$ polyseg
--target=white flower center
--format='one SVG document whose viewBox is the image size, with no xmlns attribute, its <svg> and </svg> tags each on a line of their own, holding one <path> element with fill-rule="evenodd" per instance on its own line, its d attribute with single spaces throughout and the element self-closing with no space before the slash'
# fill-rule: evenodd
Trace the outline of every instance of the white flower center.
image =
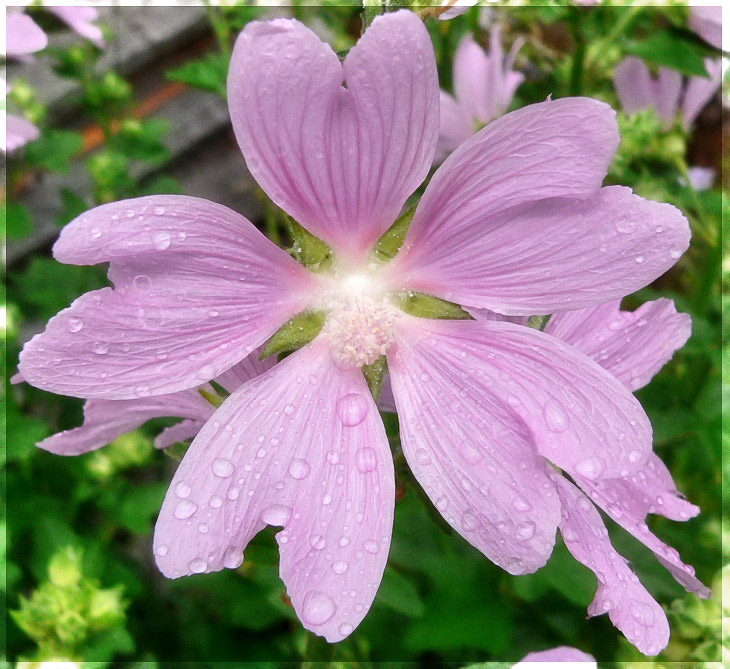
<svg viewBox="0 0 730 669">
<path fill-rule="evenodd" d="M 387 352 L 394 340 L 393 326 L 400 313 L 387 296 L 387 290 L 373 275 L 366 273 L 343 275 L 333 275 L 328 278 L 328 286 L 323 298 L 322 306 L 328 313 L 323 332 L 330 340 L 331 354 L 338 362 L 359 367 L 371 364 Z"/>
</svg>

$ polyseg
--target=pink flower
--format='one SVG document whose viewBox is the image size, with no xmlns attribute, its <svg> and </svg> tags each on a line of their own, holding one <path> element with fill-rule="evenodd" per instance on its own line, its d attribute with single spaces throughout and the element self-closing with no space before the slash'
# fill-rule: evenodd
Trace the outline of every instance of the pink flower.
<svg viewBox="0 0 730 669">
<path fill-rule="evenodd" d="M 619 139 L 613 112 L 605 104 L 583 97 L 535 104 L 498 119 L 459 147 L 434 175 L 415 213 L 400 253 L 388 264 L 369 253 L 430 169 L 439 133 L 438 79 L 428 31 L 414 14 L 402 11 L 378 17 L 343 62 L 307 28 L 293 19 L 249 23 L 237 41 L 229 72 L 228 99 L 234 129 L 251 173 L 273 201 L 336 252 L 331 268 L 312 273 L 264 238 L 246 219 L 217 204 L 185 196 L 153 196 L 99 206 L 67 225 L 53 249 L 58 261 L 82 264 L 109 262 L 113 287 L 85 294 L 51 321 L 21 352 L 20 370 L 29 383 L 60 394 L 118 400 L 152 397 L 196 387 L 236 365 L 297 313 L 311 308 L 327 315 L 317 338 L 234 391 L 199 432 L 173 478 L 155 529 L 154 548 L 158 566 L 169 578 L 239 566 L 248 540 L 267 525 L 279 526 L 280 574 L 303 626 L 333 642 L 346 637 L 359 624 L 372 602 L 386 564 L 394 509 L 394 472 L 386 434 L 360 368 L 387 356 L 406 459 L 445 520 L 494 562 L 514 574 L 533 572 L 548 560 L 561 518 L 561 497 L 573 503 L 545 460 L 597 488 L 599 481 L 637 475 L 651 463 L 651 429 L 641 406 L 621 382 L 577 349 L 546 334 L 511 322 L 419 319 L 397 308 L 408 292 L 424 292 L 470 307 L 517 315 L 586 308 L 633 292 L 670 268 L 688 246 L 689 224 L 676 208 L 641 199 L 625 187 L 600 187 Z"/>
<path fill-rule="evenodd" d="M 0 149 L 5 153 L 11 153 L 17 150 L 30 141 L 38 138 L 39 134 L 38 128 L 33 124 L 22 117 L 2 112 L 5 123 L 5 131 L 3 143 Z"/>
<path fill-rule="evenodd" d="M 521 39 L 516 40 L 506 58 L 501 45 L 501 27 L 495 24 L 490 33 L 490 48 L 488 54 L 474 42 L 471 34 L 466 34 L 461 40 L 454 57 L 453 67 L 454 97 L 443 91 L 440 92 L 441 117 L 436 157 L 436 162 L 440 162 L 458 146 L 472 135 L 480 125 L 486 124 L 505 112 L 524 76 L 512 69 L 517 54 L 523 43 Z"/>
<path fill-rule="evenodd" d="M 636 57 L 625 57 L 614 70 L 614 83 L 618 97 L 624 111 L 628 114 L 653 106 L 667 128 L 672 126 L 681 100 L 682 126 L 687 130 L 720 86 L 721 78 L 721 60 L 705 59 L 705 67 L 709 77 L 690 76 L 683 93 L 682 77 L 680 73 L 668 68 L 660 67 L 656 78 L 652 77 L 645 63 Z"/>
<path fill-rule="evenodd" d="M 449 20 L 466 12 L 469 8 L 478 4 L 478 0 L 442 0 L 439 5 L 439 8 L 445 8 L 438 15 L 439 20 Z"/>
<path fill-rule="evenodd" d="M 512 666 L 516 669 L 527 669 L 534 663 L 541 663 L 562 664 L 567 663 L 571 666 L 580 667 L 584 669 L 595 669 L 597 664 L 593 656 L 571 647 L 563 646 L 543 651 L 529 653 L 519 662 Z"/>
<path fill-rule="evenodd" d="M 41 28 L 28 16 L 18 11 L 9 11 L 6 7 L 6 57 L 19 58 L 44 49 L 47 45 L 47 37 Z"/>
<path fill-rule="evenodd" d="M 689 9 L 689 27 L 707 42 L 718 49 L 722 48 L 722 6 L 719 5 L 715 6 L 691 6 Z"/>
<path fill-rule="evenodd" d="M 102 31 L 94 22 L 98 19 L 98 12 L 96 8 L 89 6 L 47 6 L 46 9 L 55 15 L 81 36 L 88 39 L 101 49 L 105 44 Z"/>
</svg>

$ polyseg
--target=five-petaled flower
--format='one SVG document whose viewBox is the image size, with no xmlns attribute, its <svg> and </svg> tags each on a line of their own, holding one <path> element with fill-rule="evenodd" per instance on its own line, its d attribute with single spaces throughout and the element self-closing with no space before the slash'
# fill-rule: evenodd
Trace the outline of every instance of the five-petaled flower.
<svg viewBox="0 0 730 669">
<path fill-rule="evenodd" d="M 180 196 L 154 196 L 104 205 L 80 216 L 64 229 L 53 251 L 58 260 L 82 265 L 110 261 L 111 287 L 85 294 L 51 321 L 22 351 L 20 369 L 28 382 L 50 391 L 82 397 L 121 400 L 145 398 L 197 387 L 236 365 L 298 313 L 309 309 L 327 315 L 315 339 L 235 390 L 201 429 L 176 472 L 157 521 L 153 546 L 158 566 L 169 578 L 238 567 L 248 541 L 267 525 L 279 526 L 280 574 L 304 627 L 334 642 L 348 636 L 361 621 L 375 596 L 387 559 L 394 509 L 394 472 L 386 434 L 361 369 L 386 355 L 405 454 L 414 474 L 448 523 L 493 561 L 515 575 L 535 571 L 550 557 L 558 526 L 587 534 L 598 522 L 576 497 L 582 495 L 547 462 L 582 483 L 598 504 L 614 490 L 605 482 L 639 475 L 652 467 L 651 428 L 643 409 L 624 384 L 581 351 L 551 335 L 504 320 L 433 320 L 402 312 L 402 295 L 415 292 L 510 316 L 584 309 L 633 292 L 669 269 L 689 245 L 689 224 L 676 208 L 640 199 L 625 187 L 600 187 L 619 139 L 613 113 L 606 105 L 583 97 L 531 105 L 495 121 L 459 147 L 433 177 L 417 207 L 400 252 L 388 263 L 370 252 L 428 172 L 436 146 L 439 125 L 438 80 L 428 33 L 415 15 L 404 10 L 378 18 L 343 61 L 297 20 L 249 23 L 237 41 L 229 72 L 229 106 L 236 135 L 252 174 L 271 199 L 336 252 L 329 269 L 311 273 L 261 235 L 245 218 L 209 201 Z M 598 555 L 575 554 L 581 561 L 608 560 L 601 572 L 620 563 L 602 546 Z M 604 611 L 613 611 L 608 595 L 599 597 Z M 644 652 L 657 652 L 652 639 Z"/>
</svg>

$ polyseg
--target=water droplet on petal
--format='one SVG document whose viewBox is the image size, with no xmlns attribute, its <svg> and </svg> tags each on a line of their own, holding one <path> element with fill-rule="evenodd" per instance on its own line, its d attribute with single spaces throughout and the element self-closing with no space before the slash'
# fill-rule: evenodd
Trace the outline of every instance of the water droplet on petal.
<svg viewBox="0 0 730 669">
<path fill-rule="evenodd" d="M 677 259 L 682 255 L 682 251 L 678 249 L 671 249 L 670 252 L 670 256 L 671 258 L 676 260 Z"/>
<path fill-rule="evenodd" d="M 284 406 L 283 410 L 286 415 L 290 415 L 294 412 L 295 408 L 294 405 L 289 403 Z"/>
<path fill-rule="evenodd" d="M 206 571 L 208 565 L 206 561 L 200 558 L 196 558 L 191 560 L 188 566 L 192 573 L 202 573 Z"/>
<path fill-rule="evenodd" d="M 549 430 L 557 433 L 566 431 L 568 428 L 568 418 L 562 406 L 555 399 L 551 399 L 546 402 L 543 409 L 543 413 L 545 421 Z"/>
<path fill-rule="evenodd" d="M 285 505 L 275 504 L 264 509 L 261 515 L 261 520 L 269 525 L 284 526 L 291 516 L 291 508 Z"/>
<path fill-rule="evenodd" d="M 326 543 L 325 539 L 320 535 L 315 535 L 310 538 L 310 546 L 316 550 L 321 550 L 325 547 Z"/>
<path fill-rule="evenodd" d="M 368 412 L 368 403 L 365 397 L 358 393 L 351 393 L 342 397 L 337 401 L 336 408 L 338 416 L 342 424 L 347 427 L 353 427 L 363 422 Z"/>
<path fill-rule="evenodd" d="M 156 549 L 157 556 L 158 555 L 162 557 L 166 556 L 167 555 L 169 548 L 165 545 L 159 545 Z"/>
<path fill-rule="evenodd" d="M 228 478 L 233 474 L 234 470 L 234 466 L 232 462 L 226 459 L 222 458 L 218 458 L 213 461 L 212 466 L 212 470 L 214 474 L 218 477 L 223 478 Z"/>
<path fill-rule="evenodd" d="M 640 461 L 642 456 L 641 452 L 637 450 L 633 450 L 628 454 L 628 458 L 629 462 L 634 463 L 636 463 Z"/>
<path fill-rule="evenodd" d="M 335 574 L 341 575 L 347 572 L 349 566 L 347 562 L 343 561 L 338 561 L 332 564 L 332 569 Z"/>
<path fill-rule="evenodd" d="M 530 503 L 525 497 L 519 495 L 512 499 L 512 505 L 515 510 L 522 511 L 528 511 L 532 509 L 532 505 Z"/>
<path fill-rule="evenodd" d="M 590 480 L 594 480 L 600 477 L 605 468 L 605 463 L 601 458 L 595 457 L 589 457 L 581 460 L 576 463 L 575 468 L 578 473 L 579 474 Z"/>
<path fill-rule="evenodd" d="M 205 523 L 200 523 L 198 526 L 198 531 L 203 534 L 206 534 L 209 530 L 209 526 Z"/>
<path fill-rule="evenodd" d="M 461 516 L 461 524 L 464 530 L 470 531 L 475 529 L 478 527 L 479 523 L 478 519 L 472 511 L 468 510 Z"/>
<path fill-rule="evenodd" d="M 175 487 L 175 493 L 177 497 L 182 498 L 187 498 L 191 493 L 192 489 L 190 485 L 183 481 L 179 481 Z"/>
<path fill-rule="evenodd" d="M 186 499 L 184 499 L 178 503 L 174 511 L 175 518 L 182 520 L 186 519 L 192 516 L 198 509 L 198 505 L 191 501 Z"/>
<path fill-rule="evenodd" d="M 330 596 L 323 592 L 319 591 L 309 591 L 304 599 L 302 615 L 305 621 L 313 625 L 321 625 L 331 619 L 336 610 L 336 605 Z"/>
<path fill-rule="evenodd" d="M 67 322 L 67 328 L 71 333 L 75 333 L 80 331 L 83 327 L 83 319 L 76 317 L 70 317 Z"/>
<path fill-rule="evenodd" d="M 442 496 L 442 497 L 438 498 L 435 503 L 436 507 L 441 511 L 447 510 L 446 509 L 448 505 L 448 501 L 447 498 Z"/>
<path fill-rule="evenodd" d="M 216 508 L 216 509 L 221 507 L 223 502 L 222 498 L 219 496 L 215 495 L 210 498 L 209 503 L 210 507 L 212 508 Z"/>
<path fill-rule="evenodd" d="M 136 395 L 139 397 L 145 397 L 149 396 L 150 392 L 149 386 L 142 384 L 143 385 L 136 386 L 134 390 Z"/>
<path fill-rule="evenodd" d="M 309 474 L 311 469 L 309 464 L 305 459 L 294 458 L 290 463 L 288 470 L 289 475 L 295 479 L 300 480 L 306 478 Z"/>
<path fill-rule="evenodd" d="M 235 569 L 241 566 L 243 562 L 243 550 L 239 547 L 232 546 L 228 548 L 224 554 L 222 560 L 223 566 L 229 569 Z"/>
<path fill-rule="evenodd" d="M 419 464 L 423 465 L 427 465 L 431 463 L 431 459 L 430 455 L 427 450 L 423 448 L 418 448 L 415 453 L 416 460 Z"/>
<path fill-rule="evenodd" d="M 153 210 L 155 215 L 164 215 L 166 211 L 165 207 L 161 206 L 155 206 Z"/>
<path fill-rule="evenodd" d="M 516 535 L 518 539 L 524 541 L 528 540 L 534 536 L 536 528 L 536 524 L 532 521 L 528 521 L 517 525 L 516 530 Z"/>
<path fill-rule="evenodd" d="M 616 225 L 616 230 L 621 233 L 627 234 L 632 232 L 635 227 L 635 223 L 630 220 L 620 220 Z"/>
<path fill-rule="evenodd" d="M 165 231 L 157 231 L 153 236 L 153 244 L 156 249 L 161 251 L 165 250 L 170 247 L 171 241 L 171 236 L 169 232 Z"/>
<path fill-rule="evenodd" d="M 108 352 L 109 348 L 109 343 L 105 342 L 98 341 L 93 344 L 92 349 L 95 354 L 100 355 L 104 355 Z"/>
<path fill-rule="evenodd" d="M 640 263 L 639 264 L 643 263 L 645 259 L 644 256 L 640 255 L 636 255 L 634 259 L 636 263 Z"/>
<path fill-rule="evenodd" d="M 352 633 L 353 629 L 352 625 L 348 623 L 344 623 L 339 626 L 338 630 L 343 636 L 347 636 Z"/>
<path fill-rule="evenodd" d="M 372 554 L 377 554 L 380 548 L 380 544 L 374 540 L 366 540 L 363 544 L 363 549 L 368 552 Z"/>
<path fill-rule="evenodd" d="M 133 282 L 133 286 L 137 289 L 142 291 L 147 290 L 151 287 L 151 281 L 149 277 L 145 275 L 139 275 L 134 277 Z"/>
<path fill-rule="evenodd" d="M 377 457 L 375 451 L 371 448 L 359 448 L 356 453 L 356 458 L 357 468 L 360 472 L 365 473 L 372 471 L 377 467 Z"/>
</svg>

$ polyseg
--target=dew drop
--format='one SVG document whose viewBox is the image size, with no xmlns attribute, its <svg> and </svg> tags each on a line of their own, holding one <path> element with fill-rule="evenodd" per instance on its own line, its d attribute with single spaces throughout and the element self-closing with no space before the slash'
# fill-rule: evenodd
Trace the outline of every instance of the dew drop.
<svg viewBox="0 0 730 669">
<path fill-rule="evenodd" d="M 566 431 L 568 428 L 568 418 L 563 408 L 557 401 L 550 399 L 545 403 L 543 410 L 543 415 L 546 423 L 549 430 L 557 433 Z"/>
<path fill-rule="evenodd" d="M 170 247 L 171 241 L 171 235 L 166 231 L 157 231 L 153 236 L 153 245 L 156 249 L 161 251 L 165 250 Z"/>
<path fill-rule="evenodd" d="M 177 505 L 174 511 L 175 518 L 182 520 L 186 519 L 190 517 L 197 511 L 198 507 L 195 503 L 186 499 L 182 499 Z"/>
<path fill-rule="evenodd" d="M 447 498 L 442 496 L 436 500 L 435 505 L 440 511 L 445 511 L 448 505 L 448 501 Z"/>
<path fill-rule="evenodd" d="M 286 415 L 290 415 L 294 412 L 295 408 L 293 404 L 286 404 L 283 409 L 283 410 Z"/>
<path fill-rule="evenodd" d="M 349 566 L 347 562 L 343 561 L 338 561 L 332 564 L 332 569 L 335 574 L 341 575 L 347 572 Z"/>
<path fill-rule="evenodd" d="M 528 540 L 534 536 L 536 528 L 536 524 L 532 521 L 528 521 L 517 525 L 516 530 L 516 536 L 519 540 L 524 541 Z"/>
<path fill-rule="evenodd" d="M 155 215 L 160 215 L 158 216 L 164 215 L 166 211 L 165 207 L 161 206 L 155 206 L 153 210 Z"/>
<path fill-rule="evenodd" d="M 165 545 L 159 545 L 156 549 L 157 556 L 158 555 L 162 557 L 166 556 L 167 555 L 169 548 Z"/>
<path fill-rule="evenodd" d="M 108 352 L 109 348 L 109 343 L 105 342 L 98 341 L 93 344 L 92 349 L 95 354 L 100 355 L 104 355 Z"/>
<path fill-rule="evenodd" d="M 353 629 L 352 625 L 348 623 L 344 623 L 339 626 L 338 630 L 343 636 L 347 636 L 352 633 Z"/>
<path fill-rule="evenodd" d="M 605 463 L 601 458 L 595 457 L 589 457 L 581 460 L 576 463 L 575 468 L 578 473 L 579 474 L 590 480 L 595 480 L 601 475 L 605 468 Z"/>
<path fill-rule="evenodd" d="M 639 264 L 643 263 L 645 259 L 644 256 L 640 255 L 636 255 L 634 259 L 636 263 L 640 263 Z"/>
<path fill-rule="evenodd" d="M 467 510 L 461 517 L 461 524 L 463 528 L 468 531 L 476 529 L 478 527 L 479 523 L 478 519 L 472 511 Z"/>
<path fill-rule="evenodd" d="M 331 619 L 336 610 L 336 605 L 330 596 L 323 592 L 319 591 L 311 591 L 304 597 L 302 615 L 305 621 L 313 625 L 321 625 Z"/>
<path fill-rule="evenodd" d="M 423 465 L 427 465 L 431 463 L 431 459 L 430 455 L 426 449 L 418 448 L 415 453 L 416 460 L 419 464 Z"/>
<path fill-rule="evenodd" d="M 629 462 L 634 463 L 638 463 L 641 459 L 641 452 L 636 450 L 632 450 L 634 451 L 629 452 L 628 457 Z"/>
<path fill-rule="evenodd" d="M 671 258 L 676 260 L 677 259 L 682 255 L 682 251 L 678 249 L 671 249 L 669 253 Z"/>
<path fill-rule="evenodd" d="M 342 397 L 337 401 L 336 408 L 338 416 L 343 426 L 350 427 L 358 425 L 363 422 L 368 412 L 368 402 L 360 393 L 351 393 Z"/>
<path fill-rule="evenodd" d="M 356 456 L 357 469 L 362 473 L 372 472 L 377 466 L 377 457 L 375 451 L 371 448 L 366 448 L 357 449 Z"/>
<path fill-rule="evenodd" d="M 191 486 L 187 483 L 183 481 L 179 481 L 175 487 L 175 492 L 176 496 L 182 499 L 187 498 L 191 494 L 192 490 Z"/>
<path fill-rule="evenodd" d="M 374 554 L 378 553 L 379 549 L 380 549 L 380 545 L 377 541 L 373 540 L 366 540 L 363 544 L 363 549 L 369 553 Z"/>
<path fill-rule="evenodd" d="M 143 291 L 148 290 L 151 286 L 151 281 L 149 277 L 145 275 L 136 275 L 133 280 L 133 286 L 137 289 Z"/>
<path fill-rule="evenodd" d="M 294 458 L 289 465 L 288 472 L 291 477 L 298 480 L 301 480 L 305 478 L 309 475 L 311 469 L 309 464 L 305 459 Z"/>
<path fill-rule="evenodd" d="M 310 546 L 316 550 L 321 550 L 325 548 L 326 542 L 324 538 L 320 535 L 315 535 L 310 538 Z"/>
<path fill-rule="evenodd" d="M 277 504 L 265 508 L 261 514 L 261 520 L 269 525 L 284 526 L 291 517 L 291 508 L 285 505 Z"/>
<path fill-rule="evenodd" d="M 532 505 L 530 503 L 525 497 L 519 495 L 512 499 L 512 505 L 515 510 L 524 512 L 532 509 Z"/>
<path fill-rule="evenodd" d="M 632 232 L 635 227 L 635 223 L 630 220 L 620 220 L 616 225 L 616 230 L 621 233 L 627 234 Z"/>
<path fill-rule="evenodd" d="M 223 502 L 222 498 L 219 496 L 215 495 L 210 498 L 209 503 L 210 507 L 216 509 L 221 507 Z"/>
<path fill-rule="evenodd" d="M 198 526 L 198 531 L 203 534 L 206 534 L 209 530 L 209 526 L 205 523 L 200 523 Z"/>
<path fill-rule="evenodd" d="M 212 466 L 212 470 L 215 476 L 222 478 L 227 478 L 231 476 L 234 471 L 234 467 L 231 461 L 223 458 L 218 458 L 213 461 Z"/>
<path fill-rule="evenodd" d="M 196 558 L 191 560 L 188 566 L 192 573 L 201 573 L 205 572 L 208 566 L 206 561 L 201 558 Z"/>
<path fill-rule="evenodd" d="M 75 333 L 80 331 L 83 327 L 83 319 L 76 317 L 70 317 L 67 322 L 67 328 L 71 333 Z"/>
<path fill-rule="evenodd" d="M 230 569 L 235 569 L 241 566 L 243 562 L 243 550 L 239 547 L 232 546 L 227 549 L 223 555 L 222 562 L 224 567 Z"/>
</svg>

